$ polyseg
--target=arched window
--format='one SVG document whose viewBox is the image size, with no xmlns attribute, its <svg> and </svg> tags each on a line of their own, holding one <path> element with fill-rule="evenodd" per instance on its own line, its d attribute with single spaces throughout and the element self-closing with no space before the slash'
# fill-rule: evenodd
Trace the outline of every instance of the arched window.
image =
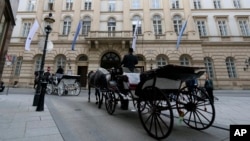
<svg viewBox="0 0 250 141">
<path fill-rule="evenodd" d="M 232 57 L 227 57 L 226 60 L 226 64 L 229 78 L 236 78 L 237 77 L 235 65 L 234 58 Z"/>
<path fill-rule="evenodd" d="M 111 18 L 109 19 L 107 25 L 108 23 L 108 35 L 109 37 L 114 36 L 115 36 L 115 33 L 114 33 L 116 26 L 116 22 L 114 18 Z"/>
<path fill-rule="evenodd" d="M 186 55 L 182 55 L 180 58 L 180 65 L 185 66 L 191 66 L 191 64 L 190 57 Z"/>
<path fill-rule="evenodd" d="M 161 17 L 159 15 L 155 15 L 153 18 L 153 22 L 154 32 L 157 36 L 157 34 L 162 34 L 162 28 Z"/>
<path fill-rule="evenodd" d="M 87 17 L 84 17 L 82 27 L 82 35 L 87 36 L 90 30 L 91 24 L 91 18 L 89 16 L 85 16 Z"/>
<path fill-rule="evenodd" d="M 60 68 L 58 67 L 60 66 L 64 69 L 66 65 L 66 57 L 63 55 L 58 55 L 56 58 L 56 64 L 57 68 L 56 69 Z"/>
<path fill-rule="evenodd" d="M 141 18 L 138 16 L 134 16 L 133 19 L 132 23 L 133 33 L 135 32 L 136 24 L 137 26 L 137 34 L 142 34 L 141 22 Z"/>
<path fill-rule="evenodd" d="M 160 55 L 158 56 L 157 56 L 156 60 L 158 68 L 159 67 L 164 66 L 168 64 L 167 57 L 163 56 L 164 55 Z"/>
<path fill-rule="evenodd" d="M 82 61 L 87 61 L 88 59 L 89 58 L 85 55 L 83 55 L 77 60 Z"/>
<path fill-rule="evenodd" d="M 212 59 L 209 57 L 205 57 L 204 60 L 204 64 L 206 68 L 206 69 L 207 74 L 208 72 L 209 78 L 214 78 L 214 68 Z"/>
<path fill-rule="evenodd" d="M 37 55 L 34 60 L 35 60 L 35 71 L 40 71 L 41 62 L 42 58 L 42 55 Z"/>
<path fill-rule="evenodd" d="M 20 74 L 21 67 L 22 65 L 23 57 L 19 56 L 18 58 L 17 56 L 17 60 L 15 68 L 15 74 L 14 72 L 15 76 L 19 76 Z"/>
<path fill-rule="evenodd" d="M 178 35 L 182 27 L 182 21 L 180 16 L 176 15 L 176 17 L 175 15 L 173 19 L 174 29 L 175 31 L 177 35 Z"/>
<path fill-rule="evenodd" d="M 71 17 L 67 16 L 67 18 L 66 16 L 63 22 L 63 35 L 68 35 L 70 33 L 71 25 L 71 20 L 72 22 Z"/>
</svg>

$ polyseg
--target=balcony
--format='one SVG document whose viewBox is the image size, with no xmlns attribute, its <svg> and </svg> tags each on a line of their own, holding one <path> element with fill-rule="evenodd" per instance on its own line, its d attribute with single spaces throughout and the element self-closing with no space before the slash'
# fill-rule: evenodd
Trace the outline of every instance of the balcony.
<svg viewBox="0 0 250 141">
<path fill-rule="evenodd" d="M 90 31 L 86 37 L 84 38 L 87 40 L 92 41 L 96 40 L 94 41 L 103 41 L 101 40 L 105 41 L 107 40 L 112 41 L 131 40 L 132 40 L 133 36 L 133 35 L 132 31 L 111 31 L 113 32 L 107 31 Z"/>
</svg>

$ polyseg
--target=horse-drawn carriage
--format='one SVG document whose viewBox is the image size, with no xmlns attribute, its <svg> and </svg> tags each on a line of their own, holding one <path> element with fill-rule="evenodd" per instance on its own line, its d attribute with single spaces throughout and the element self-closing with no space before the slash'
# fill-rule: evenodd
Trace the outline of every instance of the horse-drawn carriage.
<svg viewBox="0 0 250 141">
<path fill-rule="evenodd" d="M 187 125 L 194 129 L 201 130 L 206 129 L 211 126 L 215 118 L 215 109 L 213 104 L 210 98 L 205 90 L 199 87 L 192 85 L 188 85 L 186 86 L 184 82 L 188 80 L 199 78 L 204 72 L 204 71 L 195 72 L 204 68 L 196 67 L 190 67 L 169 65 L 152 70 L 144 72 L 140 74 L 140 81 L 136 87 L 134 95 L 129 87 L 130 86 L 125 75 L 117 74 L 111 71 L 111 76 L 114 75 L 115 79 L 108 80 L 105 91 L 102 92 L 102 94 L 105 98 L 105 103 L 108 114 L 113 114 L 117 104 L 119 100 L 122 106 L 125 99 L 121 96 L 125 95 L 131 97 L 134 104 L 135 108 L 137 108 L 140 120 L 144 128 L 150 136 L 157 139 L 161 139 L 165 138 L 170 134 L 173 127 L 174 117 L 177 117 Z M 177 112 L 174 112 L 175 108 Z M 119 79 L 121 80 L 119 83 Z"/>
<path fill-rule="evenodd" d="M 46 90 L 47 94 L 58 94 L 59 96 L 66 95 L 76 95 L 76 96 L 80 94 L 81 88 L 79 83 L 80 75 L 68 75 L 60 74 L 56 74 L 52 76 L 51 76 L 48 81 L 47 88 Z"/>
</svg>

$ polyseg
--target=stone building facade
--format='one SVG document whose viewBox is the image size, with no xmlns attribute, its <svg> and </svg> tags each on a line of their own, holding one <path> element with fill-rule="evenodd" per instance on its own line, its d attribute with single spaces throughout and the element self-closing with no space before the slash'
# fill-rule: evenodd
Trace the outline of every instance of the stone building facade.
<svg viewBox="0 0 250 141">
<path fill-rule="evenodd" d="M 49 35 L 49 40 L 53 41 L 53 50 L 47 52 L 46 56 L 44 70 L 49 66 L 54 73 L 59 66 L 63 66 L 66 73 L 81 75 L 81 85 L 85 88 L 87 72 L 94 70 L 100 67 L 108 68 L 118 66 L 122 58 L 127 52 L 128 48 L 132 46 L 133 33 L 137 25 L 137 37 L 135 53 L 138 57 L 139 61 L 137 67 L 144 71 L 164 65 L 170 64 L 205 67 L 207 72 L 213 80 L 216 89 L 250 89 L 250 70 L 248 67 L 250 60 L 250 19 L 249 21 L 250 4 L 250 0 L 24 0 L 19 5 L 16 21 L 17 25 L 14 29 L 9 47 L 8 54 L 12 54 L 17 56 L 16 63 L 11 67 L 5 67 L 3 79 L 8 82 L 11 77 L 11 82 L 18 81 L 20 86 L 27 87 L 33 85 L 34 71 L 40 70 L 42 52 L 39 48 L 38 42 L 43 39 L 45 35 L 43 31 L 45 24 L 43 19 L 51 12 L 55 21 L 52 26 L 53 30 Z M 35 20 L 38 20 L 40 27 L 33 38 L 30 51 L 24 51 L 25 42 L 28 32 Z M 83 22 L 79 35 L 76 41 L 75 49 L 71 50 L 73 40 L 79 21 Z M 179 48 L 176 48 L 176 43 L 182 27 L 187 20 L 187 24 L 182 36 Z M 204 78 L 200 78 L 200 84 L 203 84 Z"/>
</svg>

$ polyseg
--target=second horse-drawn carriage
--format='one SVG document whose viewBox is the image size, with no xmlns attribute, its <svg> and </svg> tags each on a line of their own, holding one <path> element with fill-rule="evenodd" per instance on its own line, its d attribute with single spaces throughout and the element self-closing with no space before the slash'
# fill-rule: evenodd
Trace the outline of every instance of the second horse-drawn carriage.
<svg viewBox="0 0 250 141">
<path fill-rule="evenodd" d="M 167 65 L 162 67 L 141 73 L 140 76 L 140 81 L 137 85 L 134 92 L 131 88 L 128 75 L 123 75 L 123 72 L 118 69 L 112 69 L 107 73 L 103 75 L 105 79 L 105 85 L 100 87 L 96 86 L 97 91 L 99 88 L 99 96 L 104 97 L 105 99 L 105 106 L 108 113 L 113 114 L 119 101 L 122 109 L 128 109 L 128 103 L 130 99 L 133 101 L 134 107 L 138 110 L 139 118 L 144 128 L 151 137 L 158 139 L 162 139 L 167 137 L 171 133 L 173 126 L 175 117 L 178 117 L 181 122 L 183 121 L 186 125 L 194 129 L 201 130 L 206 129 L 211 126 L 215 118 L 215 109 L 213 103 L 205 90 L 195 85 L 185 85 L 186 81 L 199 78 L 204 73 L 203 68 L 171 65 Z M 99 98 L 99 108 L 103 100 Z"/>
</svg>

